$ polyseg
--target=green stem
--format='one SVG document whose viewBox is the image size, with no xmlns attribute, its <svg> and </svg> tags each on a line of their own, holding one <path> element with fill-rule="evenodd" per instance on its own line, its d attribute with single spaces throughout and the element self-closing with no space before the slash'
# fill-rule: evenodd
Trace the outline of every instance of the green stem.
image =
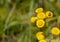
<svg viewBox="0 0 60 42">
<path fill-rule="evenodd" d="M 12 10 L 10 11 L 8 16 L 5 22 L 4 32 L 7 28 L 7 25 L 9 21 L 9 20 L 13 13 L 16 7 L 16 2 L 13 6 Z"/>
<path fill-rule="evenodd" d="M 33 12 L 34 0 L 31 0 L 30 5 L 28 16 L 31 17 L 33 13 Z M 29 41 L 27 42 L 31 42 L 31 24 L 29 22 Z"/>
</svg>

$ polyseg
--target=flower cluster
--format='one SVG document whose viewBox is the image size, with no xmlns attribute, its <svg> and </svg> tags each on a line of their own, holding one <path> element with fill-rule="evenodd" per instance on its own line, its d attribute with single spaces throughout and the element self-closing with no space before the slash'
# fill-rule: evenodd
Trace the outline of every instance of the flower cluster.
<svg viewBox="0 0 60 42">
<path fill-rule="evenodd" d="M 38 8 L 34 11 L 36 12 L 36 16 L 35 17 L 31 17 L 31 21 L 32 23 L 36 23 L 36 26 L 41 29 L 45 26 L 46 26 L 45 23 L 46 25 L 45 19 L 49 18 L 47 19 L 49 19 L 53 17 L 53 13 L 51 11 L 47 11 L 45 12 L 44 13 L 43 8 Z M 39 41 L 40 42 L 47 42 L 47 40 L 46 40 L 43 32 L 41 31 L 40 31 L 36 33 L 36 37 Z M 59 35 L 60 34 L 59 30 L 60 31 L 58 27 L 52 27 L 51 30 L 50 30 L 52 35 Z"/>
<path fill-rule="evenodd" d="M 31 21 L 32 23 L 36 22 L 36 26 L 39 28 L 41 28 L 45 26 L 45 21 L 43 21 L 47 18 L 52 18 L 53 17 L 53 13 L 50 11 L 45 12 L 44 13 L 43 8 L 37 8 L 35 11 L 37 16 L 35 17 L 31 17 Z"/>
</svg>

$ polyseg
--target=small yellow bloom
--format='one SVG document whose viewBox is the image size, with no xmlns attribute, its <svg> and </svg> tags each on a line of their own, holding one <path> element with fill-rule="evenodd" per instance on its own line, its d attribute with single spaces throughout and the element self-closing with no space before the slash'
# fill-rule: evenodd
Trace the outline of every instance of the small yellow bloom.
<svg viewBox="0 0 60 42">
<path fill-rule="evenodd" d="M 43 11 L 43 8 L 38 8 L 34 11 L 37 13 L 39 13 Z"/>
<path fill-rule="evenodd" d="M 44 39 L 44 35 L 39 32 L 36 34 L 36 38 L 39 40 L 40 40 Z"/>
<path fill-rule="evenodd" d="M 31 17 L 31 20 L 30 20 L 33 24 L 35 22 L 37 18 L 35 17 Z"/>
<path fill-rule="evenodd" d="M 45 19 L 46 17 L 44 13 L 45 12 L 42 12 L 37 14 L 37 18 L 41 19 Z"/>
<path fill-rule="evenodd" d="M 42 34 L 43 36 L 43 32 L 37 32 L 36 36 L 37 35 L 38 36 Z"/>
<path fill-rule="evenodd" d="M 37 19 L 36 24 L 38 28 L 42 28 L 45 24 L 45 21 L 43 20 L 38 20 Z"/>
<path fill-rule="evenodd" d="M 46 13 L 46 17 L 49 18 L 53 17 L 53 13 L 51 11 L 47 11 Z"/>
<path fill-rule="evenodd" d="M 52 34 L 55 35 L 59 35 L 59 29 L 57 27 L 53 27 L 51 31 Z"/>
<path fill-rule="evenodd" d="M 47 42 L 47 40 L 43 40 L 45 39 L 38 41 L 40 42 Z"/>
</svg>

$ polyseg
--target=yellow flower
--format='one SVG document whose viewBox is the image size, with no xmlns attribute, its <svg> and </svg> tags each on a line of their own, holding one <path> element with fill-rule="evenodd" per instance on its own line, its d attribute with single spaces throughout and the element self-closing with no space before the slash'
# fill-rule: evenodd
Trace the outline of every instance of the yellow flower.
<svg viewBox="0 0 60 42">
<path fill-rule="evenodd" d="M 42 12 L 37 14 L 37 18 L 41 19 L 45 19 L 46 17 L 44 13 L 45 12 Z"/>
<path fill-rule="evenodd" d="M 52 34 L 55 35 L 59 35 L 59 29 L 57 27 L 53 27 L 51 31 Z"/>
<path fill-rule="evenodd" d="M 43 40 L 45 39 L 38 41 L 40 42 L 47 42 L 47 40 Z"/>
<path fill-rule="evenodd" d="M 35 17 L 31 17 L 31 20 L 30 20 L 33 24 L 35 22 L 37 18 Z"/>
<path fill-rule="evenodd" d="M 39 40 L 40 40 L 44 39 L 44 35 L 42 33 L 44 32 L 39 32 L 36 34 L 36 38 Z"/>
<path fill-rule="evenodd" d="M 37 32 L 36 36 L 37 35 L 38 36 L 42 34 L 43 36 L 43 32 Z"/>
<path fill-rule="evenodd" d="M 43 20 L 38 20 L 37 19 L 36 24 L 38 28 L 42 28 L 45 24 L 45 21 Z"/>
<path fill-rule="evenodd" d="M 43 8 L 38 8 L 34 11 L 37 13 L 39 13 L 43 11 Z"/>
<path fill-rule="evenodd" d="M 49 18 L 53 17 L 53 13 L 51 11 L 47 11 L 46 13 L 46 17 Z"/>
</svg>

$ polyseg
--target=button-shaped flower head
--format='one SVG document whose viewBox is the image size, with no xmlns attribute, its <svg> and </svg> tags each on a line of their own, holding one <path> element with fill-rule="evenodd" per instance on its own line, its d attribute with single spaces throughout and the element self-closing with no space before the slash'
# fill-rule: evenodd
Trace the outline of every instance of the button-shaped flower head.
<svg viewBox="0 0 60 42">
<path fill-rule="evenodd" d="M 45 23 L 45 21 L 43 20 L 37 20 L 36 23 L 37 27 L 40 28 L 44 27 Z"/>
<path fill-rule="evenodd" d="M 45 19 L 46 17 L 44 12 L 39 13 L 37 14 L 37 18 L 41 19 Z"/>
<path fill-rule="evenodd" d="M 52 34 L 55 35 L 59 35 L 59 28 L 57 27 L 53 27 L 51 31 Z"/>
<path fill-rule="evenodd" d="M 37 13 L 43 12 L 43 8 L 38 8 L 34 11 Z"/>
<path fill-rule="evenodd" d="M 30 21 L 33 23 L 36 21 L 37 17 L 31 17 Z"/>
<path fill-rule="evenodd" d="M 40 42 L 47 42 L 47 40 L 43 39 L 43 40 L 38 41 Z"/>
<path fill-rule="evenodd" d="M 47 11 L 46 13 L 46 17 L 49 18 L 53 17 L 53 13 L 51 11 Z"/>
<path fill-rule="evenodd" d="M 43 32 L 39 32 L 36 34 L 36 38 L 39 40 L 45 39 L 44 38 Z"/>
</svg>

